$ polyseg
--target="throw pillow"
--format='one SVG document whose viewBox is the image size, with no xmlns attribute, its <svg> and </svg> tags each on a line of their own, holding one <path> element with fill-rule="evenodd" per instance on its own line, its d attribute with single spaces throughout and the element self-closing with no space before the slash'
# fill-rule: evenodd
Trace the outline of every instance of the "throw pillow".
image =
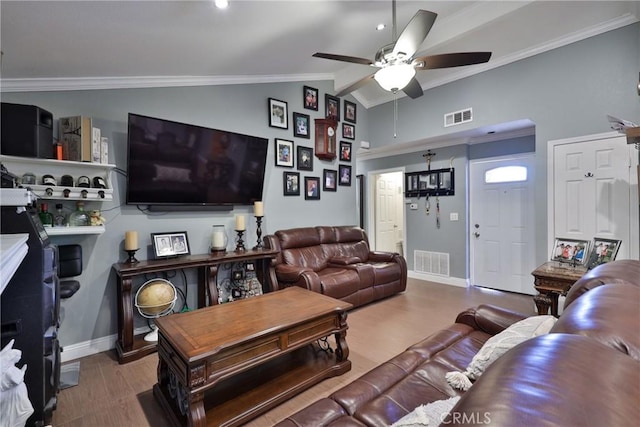
<svg viewBox="0 0 640 427">
<path fill-rule="evenodd" d="M 548 333 L 557 320 L 554 316 L 547 315 L 529 317 L 513 324 L 500 333 L 488 339 L 480 350 L 473 358 L 465 372 L 448 372 L 445 377 L 447 381 L 452 387 L 465 391 L 469 389 L 472 384 L 470 380 L 475 380 L 496 360 L 510 349 L 523 342 L 531 338 Z"/>
<path fill-rule="evenodd" d="M 425 405 L 420 406 L 394 423 L 391 427 L 430 426 L 437 426 L 441 424 L 445 417 L 451 410 L 461 397 L 457 396 L 444 400 L 435 401 Z"/>
</svg>

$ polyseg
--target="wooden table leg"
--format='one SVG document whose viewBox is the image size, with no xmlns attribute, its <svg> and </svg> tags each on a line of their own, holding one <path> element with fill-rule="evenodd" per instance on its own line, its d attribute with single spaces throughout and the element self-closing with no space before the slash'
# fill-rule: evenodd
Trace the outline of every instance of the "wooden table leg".
<svg viewBox="0 0 640 427">
<path fill-rule="evenodd" d="M 189 426 L 198 427 L 207 427 L 205 408 L 204 410 L 204 393 L 194 393 L 189 396 L 189 412 L 188 416 Z"/>
<path fill-rule="evenodd" d="M 347 360 L 349 355 L 349 349 L 346 340 L 346 330 L 347 322 L 346 324 L 347 315 L 346 311 L 345 312 L 340 313 L 340 325 L 343 330 L 335 334 L 336 346 L 336 357 L 338 362 L 341 362 Z"/>
<path fill-rule="evenodd" d="M 552 303 L 552 299 L 546 294 L 540 293 L 534 296 L 534 302 L 537 309 L 538 315 L 547 315 Z"/>
<path fill-rule="evenodd" d="M 119 343 L 123 352 L 131 351 L 133 347 L 133 304 L 131 295 L 132 281 L 131 279 L 119 279 L 117 284 L 119 289 L 117 293 L 120 300 L 118 307 L 118 323 Z"/>
</svg>

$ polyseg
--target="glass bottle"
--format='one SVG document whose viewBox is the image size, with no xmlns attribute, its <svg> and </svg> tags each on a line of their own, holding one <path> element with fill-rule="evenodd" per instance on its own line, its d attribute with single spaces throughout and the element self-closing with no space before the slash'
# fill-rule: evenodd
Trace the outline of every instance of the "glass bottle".
<svg viewBox="0 0 640 427">
<path fill-rule="evenodd" d="M 48 211 L 48 204 L 46 203 L 42 203 L 40 207 L 40 211 L 39 216 L 43 226 L 46 227 L 52 227 L 53 225 L 53 219 L 54 221 L 53 215 L 49 212 Z"/>
<path fill-rule="evenodd" d="M 78 201 L 76 204 L 76 211 L 72 212 L 69 216 L 69 222 L 68 220 L 70 226 L 90 226 L 90 219 L 88 214 L 84 210 L 84 202 Z"/>
<path fill-rule="evenodd" d="M 63 227 L 67 225 L 66 221 L 66 217 L 63 211 L 63 206 L 61 203 L 57 203 L 59 204 L 56 204 L 56 213 L 54 216 L 54 221 L 53 226 L 56 227 Z"/>
</svg>

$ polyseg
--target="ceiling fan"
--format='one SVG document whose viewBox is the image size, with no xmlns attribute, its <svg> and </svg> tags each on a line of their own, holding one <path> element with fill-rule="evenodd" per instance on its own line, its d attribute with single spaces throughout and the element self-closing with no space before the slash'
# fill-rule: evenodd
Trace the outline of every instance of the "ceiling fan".
<svg viewBox="0 0 640 427">
<path fill-rule="evenodd" d="M 413 57 L 416 52 L 425 39 L 434 24 L 437 14 L 426 10 L 418 10 L 398 37 L 396 37 L 396 1 L 392 0 L 392 30 L 393 42 L 380 48 L 377 52 L 373 61 L 364 58 L 326 53 L 314 53 L 314 57 L 372 66 L 379 69 L 374 73 L 359 80 L 340 91 L 336 96 L 342 96 L 358 89 L 368 83 L 373 79 L 385 90 L 395 93 L 400 90 L 413 99 L 423 96 L 423 90 L 415 77 L 416 71 L 470 65 L 488 62 L 491 56 L 491 52 L 475 52 L 453 53 Z"/>
</svg>

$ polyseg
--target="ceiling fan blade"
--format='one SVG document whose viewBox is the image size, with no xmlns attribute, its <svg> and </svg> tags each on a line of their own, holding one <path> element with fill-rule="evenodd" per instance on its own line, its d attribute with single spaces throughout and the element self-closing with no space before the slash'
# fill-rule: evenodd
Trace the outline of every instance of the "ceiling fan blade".
<svg viewBox="0 0 640 427">
<path fill-rule="evenodd" d="M 368 83 L 373 80 L 374 73 L 361 79 L 350 85 L 344 88 L 339 92 L 335 96 L 340 97 L 352 92 L 367 84 Z"/>
<path fill-rule="evenodd" d="M 403 54 L 406 58 L 410 58 L 418 49 L 425 39 L 432 27 L 437 16 L 436 13 L 424 10 L 418 10 L 418 11 L 409 22 L 398 38 L 394 46 L 393 51 L 393 55 Z"/>
<path fill-rule="evenodd" d="M 423 95 L 423 91 L 420 84 L 415 77 L 401 90 L 406 94 L 406 95 L 413 99 L 415 99 Z"/>
<path fill-rule="evenodd" d="M 417 70 L 421 70 L 445 68 L 470 65 L 489 62 L 492 52 L 466 52 L 464 53 L 452 53 L 426 56 L 415 58 L 412 63 Z"/>
<path fill-rule="evenodd" d="M 349 56 L 332 54 L 322 53 L 316 53 L 311 56 L 315 57 L 333 60 L 360 64 L 367 65 L 374 65 L 372 61 L 364 58 Z"/>
</svg>

